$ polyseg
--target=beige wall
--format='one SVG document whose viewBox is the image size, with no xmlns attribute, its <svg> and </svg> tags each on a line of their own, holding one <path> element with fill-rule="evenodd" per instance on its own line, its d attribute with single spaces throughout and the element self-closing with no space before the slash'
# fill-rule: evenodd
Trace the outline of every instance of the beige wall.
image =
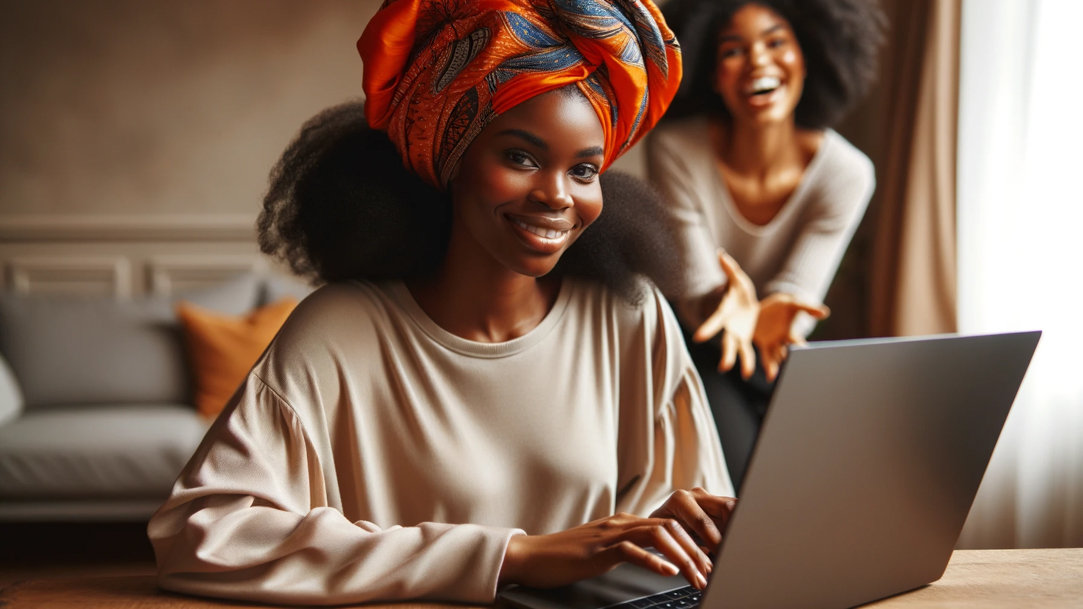
<svg viewBox="0 0 1083 609">
<path fill-rule="evenodd" d="M 360 94 L 361 63 L 353 44 L 378 4 L 377 0 L 186 0 L 171 2 L 140 0 L 2 0 L 0 28 L 0 221 L 7 215 L 134 214 L 240 214 L 254 218 L 273 162 L 304 119 L 326 106 Z"/>
<path fill-rule="evenodd" d="M 354 45 L 379 0 L 90 0 L 0 0 L 0 217 L 0 287 L 19 291 L 110 294 L 120 298 L 150 292 L 171 292 L 219 280 L 245 270 L 265 271 L 267 262 L 255 245 L 254 224 L 272 165 L 304 120 L 323 108 L 360 95 L 361 64 Z"/>
</svg>

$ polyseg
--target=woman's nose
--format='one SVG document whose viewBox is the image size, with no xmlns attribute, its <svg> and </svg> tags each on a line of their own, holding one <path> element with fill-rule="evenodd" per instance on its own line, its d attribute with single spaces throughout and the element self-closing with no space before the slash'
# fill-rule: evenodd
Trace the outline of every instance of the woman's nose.
<svg viewBox="0 0 1083 609">
<path fill-rule="evenodd" d="M 542 175 L 539 182 L 531 193 L 531 198 L 536 201 L 543 204 L 552 209 L 563 209 L 569 207 L 573 204 L 566 179 L 563 174 L 555 175 Z"/>
<path fill-rule="evenodd" d="M 749 52 L 751 64 L 755 66 L 765 65 L 769 59 L 769 53 L 766 44 L 761 42 L 757 42 L 752 44 Z"/>
</svg>

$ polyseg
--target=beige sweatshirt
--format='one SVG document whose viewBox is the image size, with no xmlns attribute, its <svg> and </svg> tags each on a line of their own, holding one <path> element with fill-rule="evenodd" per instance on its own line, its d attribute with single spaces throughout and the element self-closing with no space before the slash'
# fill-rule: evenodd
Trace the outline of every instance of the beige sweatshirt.
<svg viewBox="0 0 1083 609">
<path fill-rule="evenodd" d="M 474 343 L 446 332 L 425 315 L 402 284 L 343 283 L 323 287 L 301 303 L 230 402 L 180 476 L 170 497 L 148 524 L 163 587 L 174 591 L 264 602 L 320 604 L 423 598 L 491 603 L 497 590 L 497 578 L 510 535 L 559 531 L 620 511 L 647 515 L 675 489 L 702 486 L 716 494 L 733 495 L 723 457 L 701 387 L 670 309 L 653 289 L 634 307 L 600 286 L 566 278 L 554 308 L 533 331 L 505 343 Z"/>
</svg>

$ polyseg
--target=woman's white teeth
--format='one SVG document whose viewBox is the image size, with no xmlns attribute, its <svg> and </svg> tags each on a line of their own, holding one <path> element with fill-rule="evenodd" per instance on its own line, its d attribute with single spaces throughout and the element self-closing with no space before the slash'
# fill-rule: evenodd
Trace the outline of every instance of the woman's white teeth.
<svg viewBox="0 0 1083 609">
<path fill-rule="evenodd" d="M 533 226 L 527 224 L 517 219 L 513 219 L 514 223 L 521 228 L 531 233 L 547 239 L 554 239 L 563 235 L 567 231 L 562 231 Z"/>
<path fill-rule="evenodd" d="M 757 94 L 771 91 L 780 86 L 781 83 L 779 78 L 772 76 L 765 76 L 754 79 L 752 82 L 750 88 L 752 94 Z"/>
</svg>

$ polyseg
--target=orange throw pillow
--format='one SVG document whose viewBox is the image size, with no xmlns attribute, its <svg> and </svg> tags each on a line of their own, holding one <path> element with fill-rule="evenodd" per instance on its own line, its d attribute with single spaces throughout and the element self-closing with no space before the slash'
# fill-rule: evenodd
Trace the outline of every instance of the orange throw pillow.
<svg viewBox="0 0 1083 609">
<path fill-rule="evenodd" d="M 296 305 L 297 299 L 285 298 L 240 316 L 228 315 L 209 310 L 187 302 L 177 303 L 176 313 L 182 323 L 195 385 L 195 401 L 198 412 L 207 417 L 214 417 L 221 411 Z"/>
</svg>

